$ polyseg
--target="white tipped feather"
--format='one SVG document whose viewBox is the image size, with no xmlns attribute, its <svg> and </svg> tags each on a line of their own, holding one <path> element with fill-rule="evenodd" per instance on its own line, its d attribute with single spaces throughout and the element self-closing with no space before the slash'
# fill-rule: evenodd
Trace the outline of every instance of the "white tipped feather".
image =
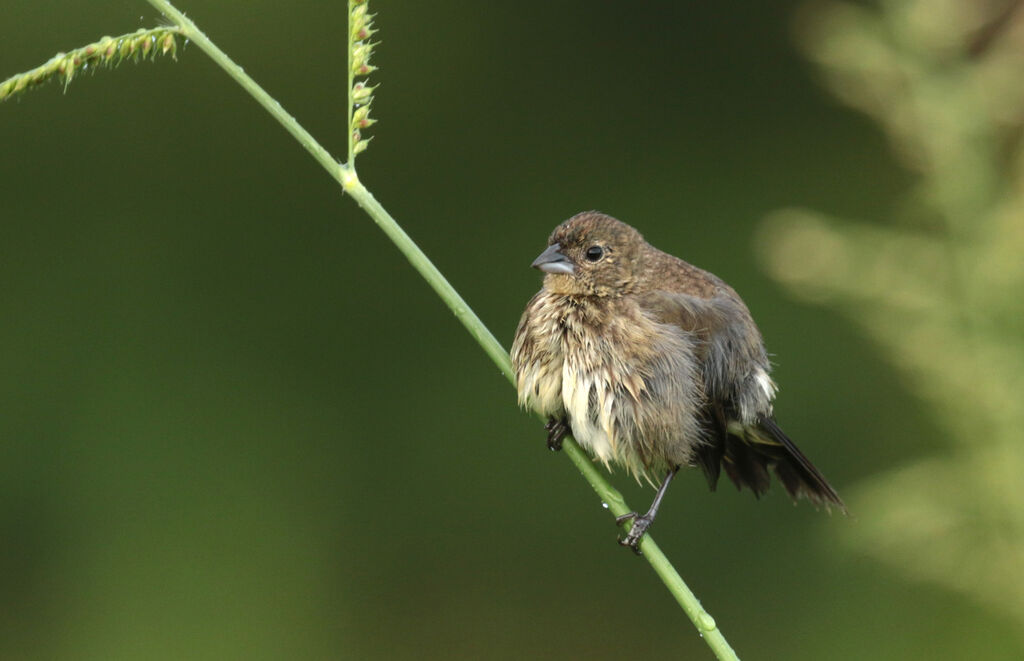
<svg viewBox="0 0 1024 661">
<path fill-rule="evenodd" d="M 772 400 L 776 394 L 777 387 L 765 370 L 758 368 L 755 374 L 755 380 L 765 394 L 768 400 Z"/>
</svg>

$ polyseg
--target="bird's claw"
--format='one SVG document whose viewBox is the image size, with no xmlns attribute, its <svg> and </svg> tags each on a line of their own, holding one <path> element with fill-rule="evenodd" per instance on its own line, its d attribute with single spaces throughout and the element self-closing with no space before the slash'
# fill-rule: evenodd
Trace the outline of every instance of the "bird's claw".
<svg viewBox="0 0 1024 661">
<path fill-rule="evenodd" d="M 618 541 L 620 545 L 629 547 L 638 555 L 642 555 L 639 545 L 643 537 L 647 530 L 653 522 L 653 517 L 646 515 L 638 515 L 635 511 L 616 517 L 616 524 L 621 526 L 628 521 L 632 521 L 632 525 L 624 537 L 620 537 Z"/>
<path fill-rule="evenodd" d="M 565 418 L 559 419 L 551 417 L 545 425 L 545 429 L 548 431 L 547 446 L 551 451 L 560 451 L 562 448 L 562 440 L 569 430 L 568 424 Z"/>
</svg>

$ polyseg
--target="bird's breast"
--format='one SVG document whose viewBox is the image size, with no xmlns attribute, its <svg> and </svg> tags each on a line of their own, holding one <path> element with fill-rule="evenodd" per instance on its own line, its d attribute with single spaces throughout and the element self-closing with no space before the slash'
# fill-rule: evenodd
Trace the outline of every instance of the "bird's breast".
<svg viewBox="0 0 1024 661">
<path fill-rule="evenodd" d="M 617 461 L 639 475 L 648 463 L 643 448 L 661 434 L 648 424 L 659 407 L 658 394 L 666 392 L 664 367 L 671 358 L 655 324 L 636 308 L 630 308 L 613 299 L 581 300 L 541 292 L 528 307 L 513 345 L 513 356 L 520 401 L 544 415 L 568 418 L 575 438 L 592 454 L 606 464 Z M 640 409 L 643 403 L 648 404 L 646 412 Z"/>
<path fill-rule="evenodd" d="M 512 361 L 516 376 L 519 403 L 547 416 L 560 416 L 562 412 L 562 368 L 564 352 L 562 344 L 563 312 L 556 298 L 542 290 L 528 305 L 516 334 L 511 354 Z"/>
</svg>

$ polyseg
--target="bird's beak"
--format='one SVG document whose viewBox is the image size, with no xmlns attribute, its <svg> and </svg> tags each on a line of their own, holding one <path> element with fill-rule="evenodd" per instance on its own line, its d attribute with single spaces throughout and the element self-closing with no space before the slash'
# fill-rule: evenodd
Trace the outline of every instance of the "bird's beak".
<svg viewBox="0 0 1024 661">
<path fill-rule="evenodd" d="M 550 246 L 539 256 L 534 260 L 531 266 L 547 273 L 558 274 L 566 274 L 570 275 L 574 273 L 574 266 L 565 255 L 559 252 L 560 244 L 556 243 Z"/>
</svg>

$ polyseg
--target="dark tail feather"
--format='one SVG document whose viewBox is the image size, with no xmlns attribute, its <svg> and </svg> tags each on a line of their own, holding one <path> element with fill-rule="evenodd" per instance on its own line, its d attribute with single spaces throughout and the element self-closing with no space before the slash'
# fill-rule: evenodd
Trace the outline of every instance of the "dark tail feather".
<svg viewBox="0 0 1024 661">
<path fill-rule="evenodd" d="M 721 471 L 721 466 L 725 453 L 725 448 L 727 436 L 727 423 L 724 413 L 719 406 L 705 412 L 704 427 L 711 437 L 697 447 L 695 458 L 696 464 L 700 466 L 705 475 L 711 491 L 715 491 Z"/>
<path fill-rule="evenodd" d="M 776 473 L 783 482 L 791 496 L 795 498 L 802 492 L 813 501 L 827 506 L 831 504 L 837 506 L 842 512 L 847 513 L 846 507 L 839 495 L 815 466 L 806 457 L 780 428 L 772 417 L 766 417 L 759 420 L 758 429 L 767 432 L 773 442 L 777 443 L 785 449 L 787 455 L 775 467 Z M 794 481 L 793 488 L 786 481 Z"/>
<path fill-rule="evenodd" d="M 722 466 L 733 483 L 741 490 L 745 485 L 758 497 L 767 492 L 770 482 L 768 470 L 772 469 L 794 501 L 802 495 L 818 505 L 835 506 L 846 514 L 846 506 L 837 493 L 820 472 L 802 453 L 771 417 L 763 417 L 753 426 L 740 428 L 734 421 L 730 426 L 717 420 L 711 421 L 711 438 L 697 450 L 696 462 L 704 471 L 710 486 L 714 491 Z"/>
<path fill-rule="evenodd" d="M 764 456 L 751 450 L 744 442 L 731 435 L 726 437 L 723 465 L 726 473 L 737 487 L 748 486 L 758 499 L 769 490 L 771 480 L 768 471 L 769 462 L 765 460 Z"/>
</svg>

